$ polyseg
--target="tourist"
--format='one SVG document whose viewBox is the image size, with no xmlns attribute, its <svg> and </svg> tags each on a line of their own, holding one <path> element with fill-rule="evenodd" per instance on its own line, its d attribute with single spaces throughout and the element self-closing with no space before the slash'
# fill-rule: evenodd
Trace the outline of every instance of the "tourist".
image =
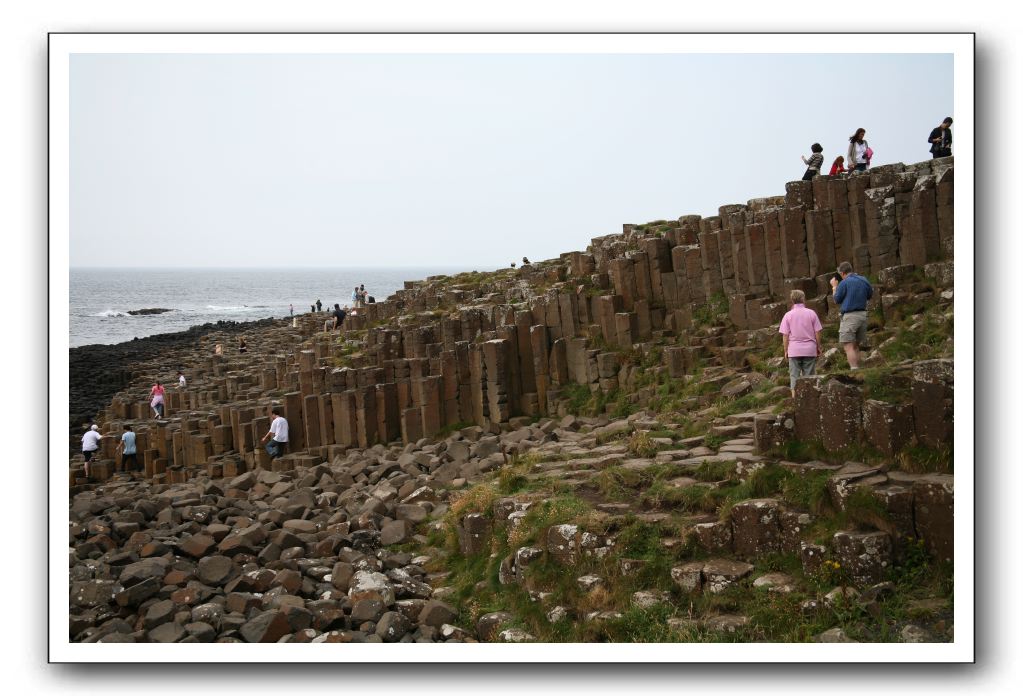
<svg viewBox="0 0 1023 696">
<path fill-rule="evenodd" d="M 840 155 L 835 160 L 832 165 L 829 176 L 835 176 L 846 171 L 844 164 L 844 157 Z"/>
<path fill-rule="evenodd" d="M 830 279 L 835 303 L 840 307 L 841 317 L 839 332 L 839 340 L 845 352 L 851 369 L 858 370 L 860 362 L 860 345 L 865 342 L 867 334 L 867 317 L 866 306 L 873 293 L 873 288 L 867 279 L 853 272 L 853 266 L 845 260 L 838 267 L 837 271 L 842 280 L 840 282 L 834 277 Z"/>
<path fill-rule="evenodd" d="M 317 299 L 315 304 L 316 310 L 317 313 L 321 312 L 322 308 L 322 304 L 320 300 L 321 299 Z"/>
<path fill-rule="evenodd" d="M 315 313 L 315 305 L 311 305 L 311 313 Z"/>
<path fill-rule="evenodd" d="M 240 337 L 239 342 L 239 353 L 243 354 L 247 352 L 247 346 L 246 341 L 244 337 Z"/>
<path fill-rule="evenodd" d="M 359 291 L 360 298 L 363 306 L 366 304 L 366 299 L 368 294 L 365 289 L 364 285 L 360 284 Z"/>
<path fill-rule="evenodd" d="M 524 256 L 522 260 L 522 264 L 525 266 L 526 265 L 530 265 L 530 262 L 527 257 Z"/>
<path fill-rule="evenodd" d="M 811 147 L 812 156 L 808 159 L 804 156 L 801 156 L 802 161 L 807 165 L 807 169 L 802 178 L 805 181 L 811 180 L 816 176 L 820 174 L 820 169 L 823 163 L 822 146 L 818 143 L 814 143 Z"/>
<path fill-rule="evenodd" d="M 332 324 L 329 330 L 334 331 L 332 330 L 340 329 L 346 317 L 345 311 L 340 308 L 339 304 L 335 303 L 334 307 L 334 311 L 332 314 Z"/>
<path fill-rule="evenodd" d="M 289 305 L 289 317 L 294 317 L 294 308 L 293 303 Z"/>
<path fill-rule="evenodd" d="M 865 171 L 869 165 L 869 161 L 868 150 L 872 154 L 867 142 L 864 138 L 866 130 L 862 128 L 858 128 L 854 134 L 849 139 L 849 146 L 846 157 L 849 164 L 849 171 Z"/>
<path fill-rule="evenodd" d="M 779 331 L 783 337 L 783 356 L 789 361 L 790 389 L 793 397 L 795 397 L 795 384 L 797 379 L 802 376 L 814 375 L 817 358 L 821 355 L 821 336 L 822 326 L 816 312 L 804 306 L 805 294 L 800 290 L 791 290 L 790 297 L 793 306 L 784 316 L 780 324 Z"/>
<path fill-rule="evenodd" d="M 179 388 L 184 389 L 186 386 L 186 379 L 182 371 L 179 370 L 177 374 L 178 374 L 178 378 Z"/>
<path fill-rule="evenodd" d="M 931 144 L 930 150 L 933 159 L 951 156 L 952 136 L 950 128 L 953 122 L 952 117 L 946 117 L 939 126 L 932 130 L 928 139 Z"/>
<path fill-rule="evenodd" d="M 121 470 L 127 472 L 132 471 L 136 471 L 138 468 L 136 449 L 136 435 L 132 430 L 131 425 L 123 425 L 124 431 L 116 450 L 121 454 Z M 130 460 L 131 468 L 127 467 Z"/>
<path fill-rule="evenodd" d="M 272 460 L 282 456 L 286 445 L 288 441 L 288 423 L 281 413 L 282 409 L 280 406 L 276 406 L 271 409 L 271 417 L 272 419 L 269 430 L 260 442 L 265 442 L 270 439 L 265 448 Z"/>
<path fill-rule="evenodd" d="M 353 307 L 357 308 L 361 306 L 361 297 L 358 286 L 353 288 L 352 299 Z"/>
<path fill-rule="evenodd" d="M 93 424 L 90 429 L 87 430 L 82 439 L 82 450 L 85 461 L 85 474 L 88 479 L 90 475 L 90 464 L 91 460 L 98 450 L 100 441 L 102 437 L 100 433 L 97 425 Z"/>
<path fill-rule="evenodd" d="M 161 382 L 157 381 L 151 389 L 151 406 L 154 410 L 155 418 L 162 419 L 164 412 L 164 396 L 165 390 Z"/>
</svg>

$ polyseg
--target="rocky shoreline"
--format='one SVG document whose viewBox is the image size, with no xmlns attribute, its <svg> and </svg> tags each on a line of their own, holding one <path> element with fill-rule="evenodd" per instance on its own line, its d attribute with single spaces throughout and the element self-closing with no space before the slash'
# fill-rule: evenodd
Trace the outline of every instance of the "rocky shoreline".
<svg viewBox="0 0 1023 696">
<path fill-rule="evenodd" d="M 954 316 L 951 159 L 787 184 L 786 194 L 722 207 L 719 216 L 625 226 L 622 233 L 593 239 L 587 250 L 494 273 L 428 277 L 349 317 L 341 334 L 324 331 L 324 315 L 200 327 L 190 331 L 72 352 L 73 389 L 87 390 L 104 439 L 86 477 L 80 453 L 70 457 L 70 639 L 77 642 L 162 642 L 715 641 L 728 634 L 745 642 L 952 640 Z M 872 347 L 857 373 L 845 371 L 828 280 L 838 258 L 873 276 L 877 291 L 868 305 Z M 799 288 L 825 328 L 818 376 L 799 379 L 793 392 L 777 338 L 790 290 Z M 273 461 L 261 445 L 271 405 L 280 407 L 291 428 L 287 453 Z M 137 430 L 139 474 L 121 472 L 114 448 L 125 424 Z M 153 420 L 146 396 L 154 378 L 168 382 L 166 419 Z M 171 380 L 180 365 L 189 383 L 182 390 Z"/>
<path fill-rule="evenodd" d="M 165 367 L 172 375 L 179 367 L 173 356 L 178 350 L 194 348 L 202 338 L 215 334 L 230 338 L 248 332 L 286 323 L 287 320 L 262 319 L 249 322 L 222 321 L 193 326 L 184 331 L 157 334 L 116 344 L 93 344 L 69 348 L 69 426 L 73 441 L 76 433 L 80 437 L 82 431 L 110 401 L 113 396 L 131 382 L 136 375 L 140 364 L 166 357 L 169 364 Z M 76 445 L 72 442 L 72 451 Z"/>
</svg>

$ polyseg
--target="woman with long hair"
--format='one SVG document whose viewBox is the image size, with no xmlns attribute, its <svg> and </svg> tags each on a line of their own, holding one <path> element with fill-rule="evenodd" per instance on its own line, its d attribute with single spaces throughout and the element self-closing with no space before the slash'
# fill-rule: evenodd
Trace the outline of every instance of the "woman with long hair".
<svg viewBox="0 0 1023 696">
<path fill-rule="evenodd" d="M 840 173 L 844 173 L 846 170 L 844 166 L 844 157 L 840 155 L 834 161 L 829 173 L 829 176 L 835 176 Z"/>
<path fill-rule="evenodd" d="M 869 159 L 867 155 L 869 148 L 867 141 L 864 138 L 866 132 L 864 128 L 858 128 L 854 134 L 849 139 L 849 146 L 847 154 L 847 160 L 849 164 L 849 171 L 866 171 L 869 164 Z"/>
</svg>

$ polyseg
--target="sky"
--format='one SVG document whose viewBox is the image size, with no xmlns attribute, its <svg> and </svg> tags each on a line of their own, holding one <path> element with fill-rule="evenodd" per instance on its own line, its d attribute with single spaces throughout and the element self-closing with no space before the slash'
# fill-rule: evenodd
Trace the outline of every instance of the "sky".
<svg viewBox="0 0 1023 696">
<path fill-rule="evenodd" d="M 822 143 L 826 170 L 858 126 L 866 129 L 875 164 L 928 160 L 927 133 L 953 110 L 951 54 L 828 54 L 432 55 L 76 54 L 71 57 L 70 258 L 72 267 L 346 267 L 457 266 L 488 271 L 527 256 L 534 261 L 585 248 L 592 238 L 621 231 L 622 224 L 716 213 L 719 206 L 784 193 L 784 182 L 801 179 L 812 142 Z"/>
</svg>

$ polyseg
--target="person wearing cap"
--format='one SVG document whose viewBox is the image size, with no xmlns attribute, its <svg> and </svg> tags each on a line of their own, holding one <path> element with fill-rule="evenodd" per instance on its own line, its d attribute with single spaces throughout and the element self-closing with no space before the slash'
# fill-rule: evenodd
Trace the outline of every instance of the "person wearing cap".
<svg viewBox="0 0 1023 696">
<path fill-rule="evenodd" d="M 87 430 L 82 439 L 82 450 L 85 461 L 85 474 L 88 479 L 90 474 L 89 467 L 91 459 L 95 455 L 99 448 L 99 444 L 102 437 L 100 433 L 97 425 L 93 424 L 90 429 Z"/>
<path fill-rule="evenodd" d="M 845 351 L 851 370 L 858 370 L 860 361 L 860 345 L 866 340 L 867 330 L 867 317 L 866 306 L 873 293 L 872 287 L 867 279 L 853 272 L 853 266 L 845 260 L 838 266 L 837 273 L 841 277 L 841 281 L 833 277 L 830 281 L 833 291 L 834 301 L 840 308 L 841 317 L 839 331 L 839 341 Z"/>
</svg>

